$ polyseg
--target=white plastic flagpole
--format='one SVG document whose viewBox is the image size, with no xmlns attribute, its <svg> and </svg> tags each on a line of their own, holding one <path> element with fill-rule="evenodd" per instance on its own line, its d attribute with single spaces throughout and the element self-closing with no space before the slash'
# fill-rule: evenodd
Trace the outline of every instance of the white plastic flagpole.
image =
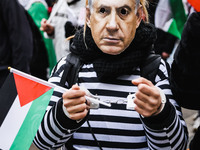
<svg viewBox="0 0 200 150">
<path fill-rule="evenodd" d="M 50 87 L 55 88 L 55 87 L 58 88 L 61 92 L 65 92 L 69 89 L 66 89 L 57 85 L 54 84 L 38 78 L 28 74 L 20 71 L 16 69 L 10 67 L 7 69 L 11 70 L 9 71 L 17 74 L 23 77 L 27 78 L 31 80 L 42 84 Z"/>
</svg>

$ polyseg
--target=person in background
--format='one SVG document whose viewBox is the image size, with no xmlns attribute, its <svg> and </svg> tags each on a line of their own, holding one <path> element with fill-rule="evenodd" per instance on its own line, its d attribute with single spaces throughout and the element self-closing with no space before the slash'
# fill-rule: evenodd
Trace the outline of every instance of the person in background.
<svg viewBox="0 0 200 150">
<path fill-rule="evenodd" d="M 8 69 L 9 66 L 20 70 L 27 73 L 30 73 L 30 66 L 33 50 L 33 45 L 32 32 L 25 14 L 24 9 L 19 3 L 17 0 L 1 0 L 0 3 L 0 56 L 0 87 L 1 87 L 9 72 Z"/>
<path fill-rule="evenodd" d="M 156 28 L 151 24 L 142 20 L 143 14 L 148 17 L 145 0 L 90 0 L 86 2 L 86 26 L 76 32 L 70 49 L 71 53 L 77 56 L 83 64 L 78 72 L 78 76 L 77 83 L 70 88 L 68 82 L 64 82 L 68 90 L 62 94 L 58 91 L 54 92 L 54 95 L 51 100 L 51 104 L 44 117 L 38 130 L 33 143 L 40 149 L 49 149 L 62 147 L 63 150 L 68 149 L 155 149 L 160 150 L 165 149 L 182 150 L 186 149 L 188 138 L 188 134 L 186 124 L 182 116 L 181 109 L 174 99 L 169 85 L 167 65 L 164 60 L 160 60 L 155 79 L 151 81 L 142 77 L 140 69 L 143 62 L 151 53 L 156 36 Z M 66 56 L 59 61 L 53 71 L 49 81 L 59 85 L 66 63 Z M 91 103 L 86 96 L 90 93 L 99 97 L 102 102 L 110 101 L 111 108 L 99 104 L 99 109 L 91 109 Z M 131 109 L 126 109 L 127 101 L 127 97 L 130 93 L 134 94 L 134 98 L 130 100 L 135 103 L 135 107 Z"/>
<path fill-rule="evenodd" d="M 184 27 L 181 39 L 179 44 L 174 55 L 174 59 L 172 65 L 170 78 L 171 82 L 172 91 L 179 105 L 185 108 L 195 110 L 200 110 L 199 100 L 200 94 L 200 58 L 199 60 L 200 54 L 199 48 L 200 36 L 200 11 L 199 4 L 196 10 L 198 12 L 193 12 L 189 17 Z M 190 144 L 190 150 L 198 150 L 200 146 L 200 126 L 199 126 Z"/>
<path fill-rule="evenodd" d="M 181 37 L 182 30 L 187 18 L 190 13 L 192 9 L 190 4 L 186 1 L 181 1 L 177 0 L 173 1 L 169 0 L 159 0 L 156 7 L 154 17 L 154 23 L 157 29 L 157 36 L 158 36 L 154 46 L 155 47 L 155 51 L 156 53 L 161 55 L 163 59 L 167 60 L 170 65 L 172 61 L 171 58 L 173 57 L 174 51 L 178 44 Z"/>
<path fill-rule="evenodd" d="M 47 52 L 43 52 L 44 50 L 40 49 L 39 52 L 41 57 L 37 64 L 35 68 L 34 72 L 37 72 L 37 67 L 41 67 L 43 65 L 47 62 L 47 66 L 45 65 L 46 78 L 48 78 L 51 72 L 57 61 L 56 58 L 56 56 L 53 44 L 52 39 L 46 38 L 44 36 L 44 32 L 39 30 L 41 26 L 41 20 L 44 18 L 48 19 L 47 18 L 49 17 L 48 12 L 48 6 L 45 0 L 19 0 L 20 4 L 28 11 L 28 13 L 31 17 L 38 28 L 42 37 L 42 39 L 41 39 L 45 46 L 44 48 L 45 50 Z M 39 74 L 43 73 L 38 69 L 38 73 L 34 74 L 37 76 L 41 78 Z M 41 53 L 44 53 L 48 56 L 46 56 L 43 54 Z M 44 58 L 47 57 L 47 59 Z M 38 47 L 40 46 L 39 44 Z M 36 38 L 38 38 L 37 36 Z M 41 64 L 38 64 L 39 63 Z"/>
<path fill-rule="evenodd" d="M 48 6 L 48 12 L 49 16 L 52 11 L 52 8 L 54 4 L 55 4 L 57 0 L 45 0 Z"/>
<path fill-rule="evenodd" d="M 56 56 L 57 60 L 59 60 L 63 57 L 66 56 L 69 52 L 69 45 L 70 41 L 66 40 L 65 34 L 66 30 L 65 26 L 66 22 L 70 23 L 73 26 L 79 26 L 83 25 L 84 22 L 82 21 L 80 22 L 78 17 L 80 13 L 83 13 L 83 11 L 82 7 L 84 7 L 84 0 L 58 0 L 54 5 L 51 12 L 50 17 L 51 18 L 49 22 L 44 17 L 41 22 L 41 30 L 45 32 L 45 37 L 52 38 L 53 40 L 55 52 L 56 52 Z"/>
</svg>

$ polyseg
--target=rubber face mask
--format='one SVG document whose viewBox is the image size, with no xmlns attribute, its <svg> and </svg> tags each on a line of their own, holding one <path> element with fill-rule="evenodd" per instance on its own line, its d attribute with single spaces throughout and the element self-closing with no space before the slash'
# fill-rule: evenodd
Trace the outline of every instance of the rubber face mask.
<svg viewBox="0 0 200 150">
<path fill-rule="evenodd" d="M 130 44 L 134 38 L 135 36 L 136 29 L 139 25 L 141 20 L 140 14 L 136 16 L 135 5 L 135 1 L 129 0 L 98 0 L 94 0 L 93 5 L 92 11 L 87 16 L 87 24 L 91 29 L 92 35 L 95 42 L 99 49 L 108 54 L 115 55 L 122 53 Z"/>
</svg>

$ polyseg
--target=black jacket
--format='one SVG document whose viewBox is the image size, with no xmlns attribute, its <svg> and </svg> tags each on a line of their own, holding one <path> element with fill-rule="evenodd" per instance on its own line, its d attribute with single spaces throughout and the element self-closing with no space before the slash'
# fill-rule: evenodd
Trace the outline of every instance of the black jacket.
<svg viewBox="0 0 200 150">
<path fill-rule="evenodd" d="M 32 55 L 33 48 L 32 33 L 23 8 L 18 2 L 17 0 L 0 0 L 0 87 L 8 73 L 7 68 L 9 66 L 13 67 L 22 71 L 29 73 L 29 68 Z"/>
<path fill-rule="evenodd" d="M 181 106 L 190 109 L 195 109 L 199 110 L 200 108 L 199 102 L 200 98 L 200 12 L 196 12 L 191 14 L 191 15 L 186 23 L 183 31 L 181 40 L 174 56 L 174 60 L 172 64 L 171 75 L 171 80 L 172 90 L 177 101 Z"/>
</svg>

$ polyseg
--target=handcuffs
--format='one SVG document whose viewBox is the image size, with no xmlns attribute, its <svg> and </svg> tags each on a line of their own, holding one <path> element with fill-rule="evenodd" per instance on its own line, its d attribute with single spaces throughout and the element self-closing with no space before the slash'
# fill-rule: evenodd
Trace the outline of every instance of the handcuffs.
<svg viewBox="0 0 200 150">
<path fill-rule="evenodd" d="M 90 107 L 92 109 L 97 109 L 99 108 L 99 104 L 101 104 L 108 107 L 111 107 L 111 103 L 108 103 L 101 101 L 99 97 L 90 93 L 86 88 L 82 87 L 80 87 L 80 89 L 86 92 L 86 97 L 85 95 L 86 101 L 89 101 Z M 135 94 L 130 94 L 127 96 L 127 100 L 126 109 L 133 110 L 134 110 L 136 104 L 134 103 L 133 99 L 135 98 Z M 165 95 L 161 89 L 159 88 L 158 87 L 161 97 L 161 103 L 164 104 L 166 103 L 166 99 Z"/>
</svg>

